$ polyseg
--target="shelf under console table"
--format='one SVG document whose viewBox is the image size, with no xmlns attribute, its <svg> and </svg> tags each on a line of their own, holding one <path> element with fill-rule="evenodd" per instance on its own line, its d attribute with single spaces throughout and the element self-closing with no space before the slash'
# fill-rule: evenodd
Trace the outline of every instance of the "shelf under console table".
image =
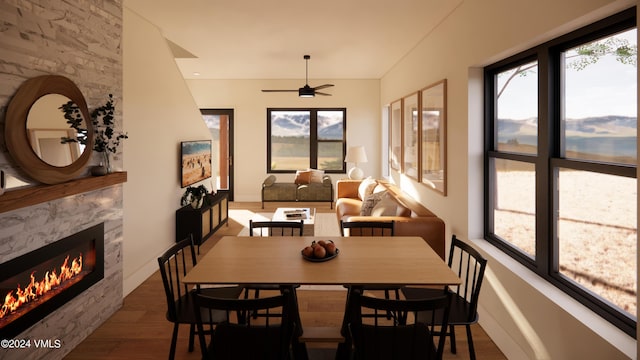
<svg viewBox="0 0 640 360">
<path fill-rule="evenodd" d="M 212 196 L 198 209 L 194 209 L 190 204 L 182 207 L 176 211 L 176 243 L 186 238 L 192 233 L 194 244 L 199 246 L 218 230 L 224 224 L 228 224 L 228 191 L 219 190 L 216 194 Z"/>
</svg>

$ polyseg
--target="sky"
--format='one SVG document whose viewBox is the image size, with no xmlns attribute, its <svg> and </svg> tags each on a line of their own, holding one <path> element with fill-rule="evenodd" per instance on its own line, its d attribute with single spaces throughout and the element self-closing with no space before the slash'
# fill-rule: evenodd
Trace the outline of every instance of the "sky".
<svg viewBox="0 0 640 360">
<path fill-rule="evenodd" d="M 565 88 L 566 100 L 566 118 L 577 119 L 593 116 L 617 115 L 637 117 L 637 73 L 636 66 L 618 63 L 611 55 L 602 58 L 596 63 L 588 66 L 584 69 L 579 71 L 571 70 L 567 72 Z M 536 89 L 537 76 L 533 73 L 523 77 L 519 76 L 513 79 L 499 99 L 499 117 L 507 119 L 525 119 L 537 116 Z M 633 45 L 637 44 L 636 29 L 615 35 L 626 39 Z"/>
</svg>

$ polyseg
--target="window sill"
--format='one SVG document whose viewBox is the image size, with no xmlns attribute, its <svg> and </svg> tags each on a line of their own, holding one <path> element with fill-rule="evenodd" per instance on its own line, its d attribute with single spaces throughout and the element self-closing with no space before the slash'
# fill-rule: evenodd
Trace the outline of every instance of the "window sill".
<svg viewBox="0 0 640 360">
<path fill-rule="evenodd" d="M 628 335 L 571 297 L 537 275 L 504 253 L 484 239 L 473 239 L 472 243 L 495 261 L 499 263 L 509 270 L 516 276 L 528 284 L 546 298 L 555 304 L 620 351 L 631 358 L 635 358 L 636 354 L 636 339 Z"/>
</svg>

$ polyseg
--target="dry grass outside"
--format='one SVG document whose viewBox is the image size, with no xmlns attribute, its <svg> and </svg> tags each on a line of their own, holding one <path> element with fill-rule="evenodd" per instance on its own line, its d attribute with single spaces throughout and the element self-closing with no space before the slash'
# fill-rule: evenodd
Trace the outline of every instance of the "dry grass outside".
<svg viewBox="0 0 640 360">
<path fill-rule="evenodd" d="M 272 156 L 271 169 L 276 170 L 303 170 L 309 168 L 309 156 L 295 157 L 291 156 L 283 157 L 278 157 Z M 332 157 L 318 157 L 318 164 L 321 169 L 328 164 L 338 164 L 342 165 L 342 161 L 338 158 Z"/>
<path fill-rule="evenodd" d="M 609 175 L 577 171 L 562 171 L 559 180 L 559 218 L 558 222 L 559 260 L 561 273 L 581 285 L 635 317 L 637 312 L 636 296 L 637 290 L 637 245 L 637 201 L 636 180 Z M 499 209 L 495 211 L 495 233 L 526 253 L 535 256 L 535 193 L 531 183 L 532 173 L 525 171 L 500 171 L 498 175 L 499 193 Z"/>
</svg>

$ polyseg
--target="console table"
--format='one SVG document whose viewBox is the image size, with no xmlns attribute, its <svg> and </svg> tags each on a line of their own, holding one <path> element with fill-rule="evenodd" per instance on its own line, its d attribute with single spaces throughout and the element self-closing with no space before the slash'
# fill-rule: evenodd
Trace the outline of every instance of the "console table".
<svg viewBox="0 0 640 360">
<path fill-rule="evenodd" d="M 228 227 L 228 192 L 221 190 L 214 195 L 205 200 L 205 204 L 199 209 L 195 209 L 190 205 L 184 206 L 176 211 L 176 243 L 192 234 L 193 238 L 194 244 L 199 246 L 205 241 L 218 229 L 226 223 Z"/>
</svg>

